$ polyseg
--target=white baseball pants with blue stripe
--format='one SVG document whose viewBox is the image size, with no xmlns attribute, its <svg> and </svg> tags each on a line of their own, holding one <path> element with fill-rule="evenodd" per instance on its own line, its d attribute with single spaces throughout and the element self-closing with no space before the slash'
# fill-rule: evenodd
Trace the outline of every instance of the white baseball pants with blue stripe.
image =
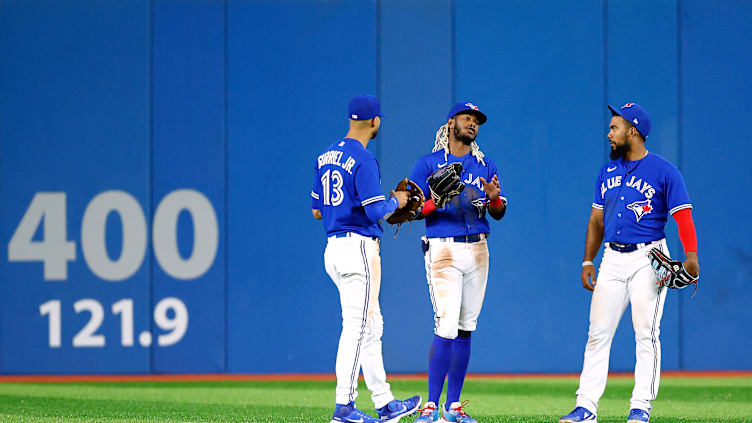
<svg viewBox="0 0 752 423">
<path fill-rule="evenodd" d="M 356 399 L 358 395 L 357 390 L 358 378 L 361 368 L 367 388 L 371 391 L 375 407 L 380 408 L 392 401 L 394 397 L 387 382 L 382 355 L 382 345 L 383 321 L 379 304 L 379 297 L 381 278 L 380 246 L 377 240 L 354 234 L 340 238 L 330 237 L 324 254 L 326 270 L 339 291 L 342 314 L 342 326 L 335 367 L 337 381 L 335 401 L 340 404 L 347 404 Z"/>
<path fill-rule="evenodd" d="M 661 365 L 660 324 L 665 302 L 667 288 L 661 288 L 646 254 L 651 249 L 657 247 L 668 254 L 665 239 L 628 253 L 621 253 L 606 247 L 596 279 L 597 283 L 592 296 L 590 312 L 590 323 L 583 365 L 577 397 L 577 406 L 584 407 L 595 413 L 600 399 L 604 392 L 607 381 L 611 343 L 615 332 L 627 305 L 631 303 L 631 309 L 636 345 L 635 383 L 629 407 L 651 411 L 651 401 L 656 398 L 659 386 Z"/>
<path fill-rule="evenodd" d="M 489 268 L 489 253 L 486 239 L 474 243 L 456 242 L 439 238 L 428 238 L 429 248 L 424 257 L 429 293 L 434 313 L 435 326 L 434 333 L 446 339 L 455 339 L 458 335 L 458 330 L 475 331 L 478 318 L 482 308 L 486 291 Z"/>
</svg>

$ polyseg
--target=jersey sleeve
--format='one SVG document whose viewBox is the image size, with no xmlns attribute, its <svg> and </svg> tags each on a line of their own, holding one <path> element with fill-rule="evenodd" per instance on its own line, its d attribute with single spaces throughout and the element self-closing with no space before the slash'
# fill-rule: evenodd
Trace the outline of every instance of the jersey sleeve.
<svg viewBox="0 0 752 423">
<path fill-rule="evenodd" d="M 382 219 L 386 219 L 397 209 L 398 205 L 397 199 L 395 197 L 391 197 L 388 201 L 378 201 L 370 203 L 364 207 L 367 216 L 372 223 L 376 223 Z"/>
<path fill-rule="evenodd" d="M 379 173 L 378 163 L 375 158 L 371 158 L 362 162 L 357 168 L 354 175 L 355 188 L 357 199 L 362 207 L 378 201 L 384 201 L 385 197 L 381 189 L 380 172 Z"/>
<path fill-rule="evenodd" d="M 318 175 L 318 164 L 316 161 L 314 164 L 314 178 L 313 185 L 311 193 L 312 201 L 312 209 L 316 209 L 321 210 L 320 198 L 322 194 L 322 188 L 321 181 Z"/>
<path fill-rule="evenodd" d="M 603 169 L 602 167 L 596 180 L 594 192 L 594 198 L 592 204 L 592 208 L 603 210 L 604 206 L 604 200 L 602 188 L 603 182 Z"/>
<path fill-rule="evenodd" d="M 670 215 L 672 215 L 678 211 L 684 209 L 691 209 L 692 205 L 690 201 L 688 192 L 681 174 L 677 168 L 671 166 L 670 170 L 666 173 L 665 184 L 665 193 L 666 205 Z"/>
<path fill-rule="evenodd" d="M 431 173 L 432 173 L 428 163 L 424 157 L 417 161 L 413 167 L 410 177 L 410 181 L 411 180 L 420 186 L 427 198 L 430 198 L 430 193 L 427 180 Z"/>
<path fill-rule="evenodd" d="M 496 175 L 498 179 L 499 183 L 500 191 L 499 196 L 502 201 L 507 205 L 508 200 L 504 189 L 501 176 L 495 163 L 487 158 L 489 172 L 487 176 L 487 182 L 492 180 L 493 176 Z"/>
</svg>

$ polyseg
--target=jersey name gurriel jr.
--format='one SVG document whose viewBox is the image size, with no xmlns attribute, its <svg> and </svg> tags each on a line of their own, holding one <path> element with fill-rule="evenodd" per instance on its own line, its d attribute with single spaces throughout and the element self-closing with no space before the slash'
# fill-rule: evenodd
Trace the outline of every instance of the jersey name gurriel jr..
<svg viewBox="0 0 752 423">
<path fill-rule="evenodd" d="M 379 222 L 373 222 L 368 218 L 364 207 L 372 203 L 385 200 L 381 187 L 381 178 L 378 163 L 375 156 L 358 141 L 354 139 L 345 138 L 330 145 L 315 161 L 315 177 L 312 192 L 312 208 L 321 210 L 327 236 L 348 232 L 353 232 L 368 237 L 380 237 L 383 232 Z"/>
</svg>

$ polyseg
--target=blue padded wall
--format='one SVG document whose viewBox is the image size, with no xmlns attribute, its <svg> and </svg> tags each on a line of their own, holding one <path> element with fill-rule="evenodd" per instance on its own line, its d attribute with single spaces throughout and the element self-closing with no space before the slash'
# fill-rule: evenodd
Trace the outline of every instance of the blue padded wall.
<svg viewBox="0 0 752 423">
<path fill-rule="evenodd" d="M 417 0 L 240 0 L 218 1 L 156 0 L 125 2 L 3 1 L 0 11 L 0 373 L 152 373 L 185 372 L 282 373 L 332 373 L 341 323 L 338 292 L 323 269 L 324 229 L 309 212 L 313 162 L 320 152 L 347 132 L 347 100 L 362 92 L 379 96 L 385 113 L 380 134 L 368 147 L 379 159 L 385 193 L 410 172 L 415 160 L 432 149 L 435 133 L 455 101 L 473 100 L 490 117 L 477 137 L 482 150 L 498 164 L 510 207 L 502 222 L 491 222 L 489 285 L 474 341 L 470 372 L 579 372 L 586 340 L 590 294 L 579 285 L 580 264 L 596 173 L 608 157 L 606 104 L 641 103 L 652 115 L 654 128 L 646 146 L 681 168 L 692 199 L 700 246 L 701 286 L 693 300 L 690 290 L 669 293 L 662 324 L 663 369 L 752 369 L 752 313 L 748 307 L 752 255 L 744 248 L 751 229 L 745 200 L 750 197 L 747 135 L 750 83 L 745 72 L 751 65 L 747 28 L 752 9 L 748 1 L 636 0 L 539 1 Z M 399 230 L 384 225 L 381 305 L 385 320 L 384 357 L 387 372 L 425 372 L 433 324 L 419 240 L 425 225 L 420 221 Z M 630 371 L 634 364 L 633 330 L 628 310 L 612 345 L 611 370 Z M 684 256 L 671 218 L 666 228 L 672 253 Z"/>
<path fill-rule="evenodd" d="M 347 131 L 347 101 L 359 93 L 377 93 L 376 6 L 370 2 L 271 2 L 230 2 L 229 7 L 228 32 L 228 114 L 229 156 L 228 169 L 229 221 L 228 230 L 230 255 L 228 281 L 228 370 L 234 372 L 332 372 L 341 323 L 337 290 L 323 269 L 324 230 L 320 222 L 312 219 L 310 194 L 313 181 L 313 166 L 316 156 Z"/>
<path fill-rule="evenodd" d="M 684 367 L 690 369 L 752 368 L 752 338 L 751 334 L 752 314 L 748 305 L 751 301 L 752 255 L 747 247 L 752 229 L 748 199 L 752 197 L 752 186 L 746 182 L 752 170 L 747 159 L 752 150 L 744 135 L 750 131 L 748 115 L 752 102 L 749 95 L 752 85 L 745 70 L 752 66 L 752 45 L 737 41 L 747 39 L 747 28 L 752 16 L 752 8 L 748 2 L 734 1 L 712 4 L 700 1 L 682 1 L 680 18 L 682 57 L 680 72 L 682 102 L 680 115 L 682 138 L 680 161 L 695 207 L 693 214 L 697 226 L 702 275 L 699 292 L 693 300 L 686 300 L 682 318 L 684 330 Z"/>
<path fill-rule="evenodd" d="M 158 372 L 221 372 L 225 370 L 226 321 L 225 316 L 226 273 L 225 246 L 226 241 L 224 208 L 226 192 L 225 175 L 225 50 L 224 46 L 225 10 L 221 3 L 160 0 L 153 2 L 153 157 L 152 214 L 169 195 L 187 191 L 204 199 L 214 211 L 215 217 L 208 215 L 194 216 L 184 207 L 175 222 L 175 242 L 182 260 L 189 260 L 195 249 L 207 248 L 207 264 L 188 278 L 177 278 L 166 272 L 163 265 L 153 260 L 152 309 L 165 298 L 180 298 L 188 312 L 188 330 L 179 343 L 153 349 L 153 371 Z M 201 238 L 194 246 L 194 238 L 201 229 L 217 231 L 217 240 L 214 244 Z M 163 332 L 158 326 L 153 328 L 155 335 Z M 216 245 L 214 254 L 208 249 Z"/>
</svg>

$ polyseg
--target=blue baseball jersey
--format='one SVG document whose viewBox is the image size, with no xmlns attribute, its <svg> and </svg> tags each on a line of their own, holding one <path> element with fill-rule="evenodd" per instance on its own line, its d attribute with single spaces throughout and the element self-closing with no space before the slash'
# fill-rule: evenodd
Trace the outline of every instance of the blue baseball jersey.
<svg viewBox="0 0 752 423">
<path fill-rule="evenodd" d="M 596 183 L 592 208 L 603 209 L 604 229 L 604 238 L 606 242 L 629 244 L 641 243 L 665 238 L 664 230 L 668 215 L 685 208 L 692 208 L 687 190 L 681 174 L 676 167 L 659 155 L 649 152 L 644 158 L 636 161 L 626 161 L 622 158 L 608 162 L 601 169 Z"/>
<path fill-rule="evenodd" d="M 436 210 L 426 217 L 426 236 L 431 237 L 442 237 L 471 235 L 490 232 L 489 223 L 486 217 L 486 211 L 488 204 L 488 200 L 479 177 L 483 177 L 488 182 L 498 173 L 496 165 L 487 157 L 483 157 L 484 163 L 479 162 L 471 153 L 461 157 L 448 154 L 442 149 L 422 157 L 415 164 L 411 174 L 411 179 L 421 187 L 428 198 L 430 197 L 427 179 L 434 171 L 450 163 L 459 162 L 463 165 L 462 180 L 465 184 L 465 189 L 442 209 Z M 506 197 L 502 185 L 500 196 L 506 203 Z"/>
<path fill-rule="evenodd" d="M 315 175 L 312 192 L 312 209 L 320 209 L 327 236 L 348 232 L 354 232 L 367 237 L 380 237 L 383 232 L 379 222 L 372 222 L 366 214 L 364 206 L 385 199 L 381 187 L 381 179 L 377 158 L 356 139 L 345 138 L 330 145 L 327 150 L 317 157 L 314 166 Z"/>
</svg>

